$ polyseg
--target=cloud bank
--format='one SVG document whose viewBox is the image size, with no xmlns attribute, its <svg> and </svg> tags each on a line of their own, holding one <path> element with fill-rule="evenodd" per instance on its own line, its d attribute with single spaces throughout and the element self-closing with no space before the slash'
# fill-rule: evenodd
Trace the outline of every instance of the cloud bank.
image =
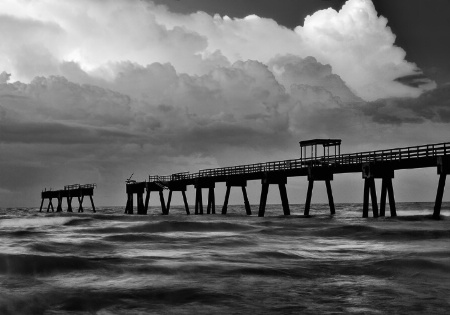
<svg viewBox="0 0 450 315">
<path fill-rule="evenodd" d="M 394 44 L 395 38 L 384 17 L 379 17 L 369 0 L 349 0 L 339 12 L 330 9 L 317 12 L 305 19 L 304 25 L 291 30 L 279 25 L 273 20 L 252 16 L 241 19 L 209 15 L 202 12 L 186 15 L 176 14 L 152 2 L 115 0 L 98 1 L 6 0 L 0 3 L 0 73 L 0 118 L 0 172 L 0 193 L 5 203 L 13 202 L 20 190 L 34 194 L 46 181 L 62 187 L 70 179 L 74 182 L 96 182 L 112 191 L 123 191 L 121 180 L 133 172 L 145 179 L 146 174 L 169 174 L 175 172 L 277 159 L 294 158 L 298 155 L 297 142 L 302 139 L 325 137 L 343 138 L 349 147 L 355 150 L 408 143 L 428 142 L 447 137 L 448 103 L 440 101 L 448 94 L 447 87 L 434 88 L 434 83 L 422 77 L 414 64 L 405 60 L 405 52 Z M 426 131 L 419 132 L 415 125 L 427 125 Z M 121 198 L 116 199 L 104 199 L 118 205 Z"/>
<path fill-rule="evenodd" d="M 388 97 L 418 96 L 422 91 L 432 87 L 433 83 L 427 81 L 417 87 L 404 85 L 394 79 L 414 74 L 418 69 L 415 65 L 405 60 L 405 51 L 394 45 L 395 36 L 387 25 L 385 17 L 378 17 L 371 0 L 349 0 L 338 13 L 332 9 L 319 11 L 306 18 L 303 25 L 291 30 L 281 26 L 272 20 L 252 15 L 242 19 L 233 19 L 226 16 L 211 16 L 202 12 L 186 15 L 172 13 L 163 6 L 136 0 L 127 1 L 119 0 L 93 1 L 83 0 L 70 2 L 53 0 L 34 1 L 20 0 L 5 0 L 0 3 L 0 26 L 2 38 L 0 66 L 15 78 L 30 80 L 36 76 L 60 74 L 75 80 L 65 62 L 75 62 L 89 75 L 104 79 L 112 79 L 118 76 L 116 64 L 127 60 L 145 66 L 155 62 L 172 64 L 179 73 L 206 74 L 217 66 L 228 66 L 238 61 L 255 60 L 266 64 L 275 57 L 289 54 L 305 58 L 312 55 L 321 63 L 330 65 L 356 95 L 366 100 Z"/>
</svg>

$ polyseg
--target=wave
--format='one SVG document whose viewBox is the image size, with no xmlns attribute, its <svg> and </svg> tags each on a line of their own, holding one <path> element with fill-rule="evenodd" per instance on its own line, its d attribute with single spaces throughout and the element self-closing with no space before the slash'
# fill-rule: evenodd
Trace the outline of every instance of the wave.
<svg viewBox="0 0 450 315">
<path fill-rule="evenodd" d="M 39 237 L 39 235 L 41 235 L 45 233 L 46 232 L 41 231 L 37 231 L 33 229 L 27 229 L 25 230 L 4 231 L 0 231 L 0 236 L 12 237 L 17 238 L 23 238 L 32 236 L 33 237 Z"/>
<path fill-rule="evenodd" d="M 243 224 L 223 222 L 197 222 L 175 221 L 161 221 L 157 222 L 153 222 L 124 227 L 111 227 L 88 229 L 83 230 L 84 232 L 93 233 L 138 233 L 142 232 L 151 233 L 176 232 L 229 232 L 248 231 L 254 229 L 252 226 Z"/>
<path fill-rule="evenodd" d="M 30 275 L 54 273 L 56 272 L 77 270 L 86 269 L 90 269 L 98 267 L 96 262 L 86 258 L 82 258 L 75 256 L 44 256 L 38 255 L 16 254 L 0 254 L 0 274 L 13 275 Z"/>
<path fill-rule="evenodd" d="M 442 229 L 427 229 L 423 228 L 407 229 L 403 228 L 399 225 L 394 229 L 389 229 L 381 227 L 380 228 L 366 225 L 345 225 L 341 226 L 324 228 L 312 231 L 312 234 L 316 236 L 329 237 L 343 237 L 357 239 L 376 239 L 382 241 L 389 241 L 412 240 L 443 239 L 450 238 L 450 230 Z"/>
<path fill-rule="evenodd" d="M 13 228 L 21 228 L 38 227 L 58 225 L 63 225 L 69 222 L 74 219 L 64 216 L 57 217 L 55 216 L 48 217 L 40 217 L 22 218 L 18 217 L 9 219 L 4 219 L 0 220 L 0 227 Z"/>
</svg>

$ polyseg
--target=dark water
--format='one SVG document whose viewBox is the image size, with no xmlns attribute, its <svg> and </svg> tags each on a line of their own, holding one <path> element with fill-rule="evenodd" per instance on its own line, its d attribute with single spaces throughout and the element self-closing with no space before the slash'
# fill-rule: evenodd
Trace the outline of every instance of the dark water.
<svg viewBox="0 0 450 315">
<path fill-rule="evenodd" d="M 429 218 L 434 205 L 425 203 L 398 203 L 398 218 L 361 219 L 361 205 L 351 204 L 337 205 L 337 214 L 331 218 L 325 205 L 314 205 L 311 218 L 301 218 L 302 209 L 300 205 L 290 207 L 294 215 L 283 217 L 280 205 L 269 206 L 265 218 L 247 217 L 242 206 L 230 206 L 228 216 L 217 215 L 185 216 L 181 207 L 172 207 L 170 216 L 162 216 L 156 207 L 149 216 L 124 216 L 123 207 L 99 209 L 98 214 L 56 214 L 38 213 L 36 209 L 4 209 L 0 211 L 0 314 L 297 314 L 450 314 L 450 204 L 444 204 L 443 219 L 438 222 Z"/>
</svg>

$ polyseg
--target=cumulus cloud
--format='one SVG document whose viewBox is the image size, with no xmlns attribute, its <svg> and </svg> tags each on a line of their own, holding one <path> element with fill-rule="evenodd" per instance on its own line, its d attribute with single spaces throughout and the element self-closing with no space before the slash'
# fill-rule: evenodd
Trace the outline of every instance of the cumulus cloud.
<svg viewBox="0 0 450 315">
<path fill-rule="evenodd" d="M 106 0 L 101 2 L 84 0 L 68 2 L 55 0 L 29 1 L 4 0 L 0 4 L 0 22 L 2 35 L 0 67 L 13 74 L 14 78 L 30 80 L 37 75 L 60 74 L 72 79 L 67 62 L 75 62 L 86 72 L 95 77 L 110 80 L 116 78 L 120 73 L 116 64 L 129 61 L 145 66 L 156 62 L 169 63 L 179 72 L 200 75 L 206 74 L 216 67 L 228 66 L 238 61 L 255 60 L 266 64 L 275 57 L 289 54 L 303 58 L 314 56 L 321 64 L 331 65 L 334 73 L 340 76 L 353 93 L 366 100 L 389 97 L 417 96 L 423 91 L 434 87 L 428 79 L 413 86 L 404 84 L 396 79 L 415 74 L 417 66 L 405 60 L 405 51 L 394 45 L 395 36 L 387 25 L 387 19 L 378 16 L 371 0 L 349 0 L 339 12 L 332 9 L 319 11 L 306 18 L 303 25 L 291 30 L 279 25 L 275 21 L 253 15 L 240 19 L 209 15 L 203 12 L 183 15 L 170 12 L 166 7 L 143 1 Z M 87 78 L 77 75 L 78 83 L 88 83 Z"/>
</svg>

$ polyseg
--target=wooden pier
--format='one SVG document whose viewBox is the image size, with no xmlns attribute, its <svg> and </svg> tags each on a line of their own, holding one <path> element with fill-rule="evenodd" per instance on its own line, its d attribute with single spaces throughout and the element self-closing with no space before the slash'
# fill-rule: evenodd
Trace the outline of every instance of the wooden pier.
<svg viewBox="0 0 450 315">
<path fill-rule="evenodd" d="M 84 197 L 87 196 L 90 198 L 92 209 L 94 213 L 96 212 L 94 203 L 93 199 L 94 189 L 96 186 L 96 184 L 87 184 L 83 185 L 77 184 L 65 186 L 63 190 L 46 190 L 42 191 L 41 196 L 41 200 L 40 211 L 41 213 L 44 204 L 44 200 L 48 198 L 47 212 L 54 211 L 52 200 L 56 199 L 58 203 L 57 204 L 56 212 L 63 212 L 62 208 L 63 200 L 66 199 L 67 201 L 67 212 L 73 212 L 72 204 L 72 200 L 75 196 L 77 199 L 79 204 L 78 208 L 78 212 L 84 212 L 83 205 Z"/>
<path fill-rule="evenodd" d="M 435 167 L 439 176 L 438 185 L 433 215 L 436 219 L 440 218 L 440 213 L 446 178 L 450 171 L 450 143 L 443 143 L 365 152 L 341 154 L 341 139 L 315 139 L 300 142 L 301 154 L 299 159 L 295 159 L 211 169 L 205 169 L 195 173 L 179 173 L 166 176 L 150 176 L 148 182 L 127 182 L 126 188 L 128 199 L 125 213 L 133 214 L 133 195 L 137 193 L 138 207 L 138 214 L 147 214 L 150 191 L 159 191 L 162 214 L 168 215 L 173 191 L 182 191 L 186 214 L 190 213 L 185 193 L 187 186 L 194 186 L 196 190 L 195 207 L 195 214 L 203 214 L 202 189 L 208 189 L 208 199 L 207 214 L 215 214 L 215 184 L 221 182 L 226 184 L 225 199 L 221 214 L 226 214 L 231 187 L 241 187 L 247 216 L 252 214 L 246 191 L 247 181 L 260 180 L 262 185 L 258 216 L 263 217 L 265 212 L 268 191 L 270 185 L 278 185 L 284 215 L 290 214 L 288 197 L 286 191 L 287 177 L 307 176 L 308 187 L 304 211 L 304 215 L 309 216 L 314 182 L 319 181 L 325 182 L 331 214 L 335 214 L 335 208 L 331 185 L 334 175 L 348 173 L 360 173 L 364 181 L 363 192 L 363 217 L 369 217 L 369 200 L 370 198 L 373 217 L 385 216 L 386 206 L 386 197 L 389 201 L 390 215 L 397 216 L 396 210 L 393 183 L 394 174 L 396 170 L 400 170 Z M 381 179 L 381 197 L 378 208 L 377 194 L 375 184 L 375 179 Z M 166 206 L 164 200 L 163 190 L 169 190 L 169 199 Z M 142 202 L 144 191 L 146 193 L 145 206 Z M 321 146 L 324 154 L 318 155 Z"/>
</svg>

